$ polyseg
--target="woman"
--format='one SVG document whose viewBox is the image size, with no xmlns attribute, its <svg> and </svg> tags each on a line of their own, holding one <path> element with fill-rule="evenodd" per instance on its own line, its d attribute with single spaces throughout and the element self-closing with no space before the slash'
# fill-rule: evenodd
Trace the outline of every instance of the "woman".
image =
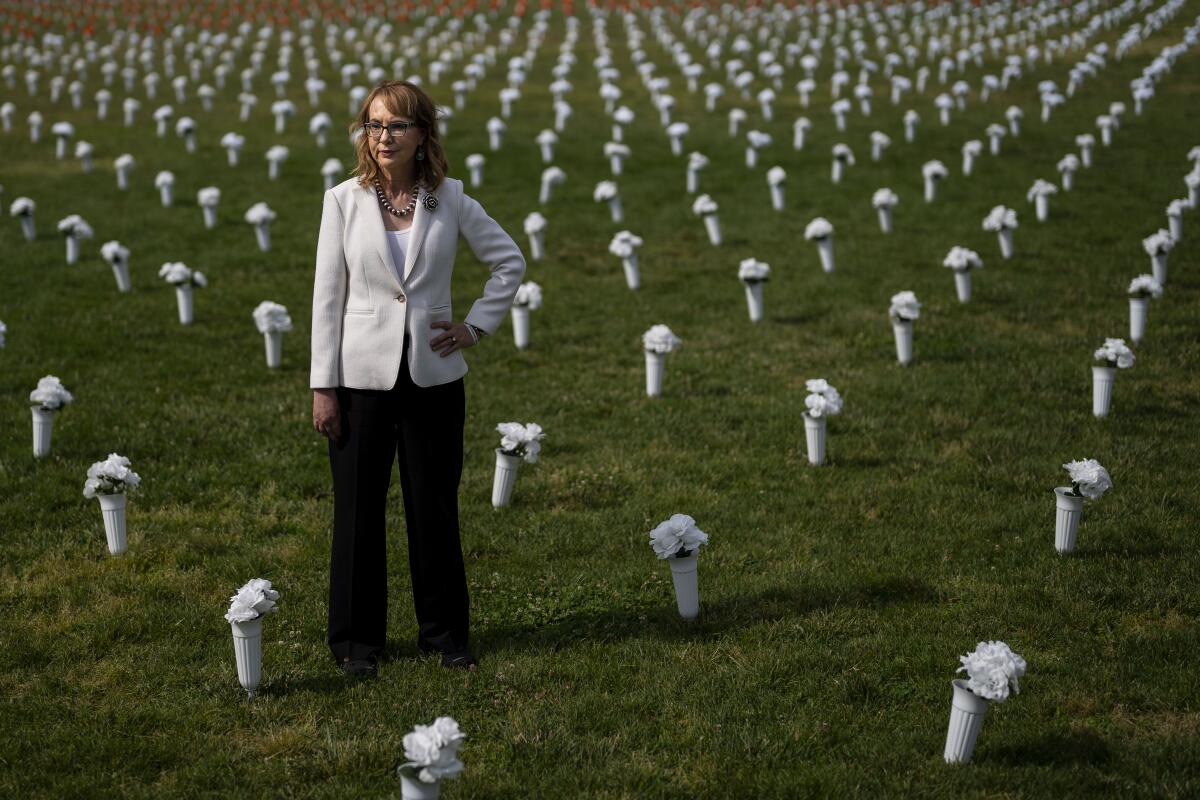
<svg viewBox="0 0 1200 800">
<path fill-rule="evenodd" d="M 398 459 L 408 537 L 408 550 L 421 653 L 441 652 L 443 666 L 473 668 L 476 663 L 468 648 L 469 601 L 458 527 L 457 498 L 463 455 L 465 350 L 496 330 L 509 310 L 526 265 L 515 241 L 463 189 L 462 182 L 446 176 L 447 162 L 437 131 L 435 105 L 419 86 L 403 81 L 382 82 L 368 96 L 350 130 L 357 132 L 355 176 L 325 193 L 317 251 L 313 304 L 311 376 L 314 428 L 328 439 L 334 490 L 334 525 L 331 557 L 328 644 L 342 668 L 352 675 L 372 675 L 386 644 L 385 504 L 394 460 Z M 459 234 L 492 274 L 462 322 L 455 322 L 451 310 L 451 278 Z"/>
</svg>

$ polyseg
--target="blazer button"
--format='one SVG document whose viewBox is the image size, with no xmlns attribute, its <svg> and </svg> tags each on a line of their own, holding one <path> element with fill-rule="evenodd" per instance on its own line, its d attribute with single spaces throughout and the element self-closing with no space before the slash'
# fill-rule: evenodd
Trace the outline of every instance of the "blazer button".
<svg viewBox="0 0 1200 800">
<path fill-rule="evenodd" d="M 406 302 L 406 297 L 402 294 L 398 294 L 395 299 L 399 302 L 402 303 Z"/>
</svg>

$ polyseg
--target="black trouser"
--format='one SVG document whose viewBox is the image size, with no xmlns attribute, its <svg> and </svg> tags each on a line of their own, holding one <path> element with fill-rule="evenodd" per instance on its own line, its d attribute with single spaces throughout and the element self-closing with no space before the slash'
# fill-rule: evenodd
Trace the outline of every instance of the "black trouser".
<svg viewBox="0 0 1200 800">
<path fill-rule="evenodd" d="M 457 495 L 462 471 L 465 394 L 463 380 L 422 389 L 413 383 L 404 357 L 396 385 L 389 391 L 337 388 L 343 434 L 341 441 L 328 446 L 334 485 L 334 526 L 331 557 L 328 643 L 336 660 L 380 657 L 386 644 L 387 588 L 385 521 L 386 499 L 394 461 L 398 458 L 408 538 L 408 552 L 420 647 L 445 652 L 465 651 L 468 643 L 469 599 L 459 533 Z"/>
</svg>

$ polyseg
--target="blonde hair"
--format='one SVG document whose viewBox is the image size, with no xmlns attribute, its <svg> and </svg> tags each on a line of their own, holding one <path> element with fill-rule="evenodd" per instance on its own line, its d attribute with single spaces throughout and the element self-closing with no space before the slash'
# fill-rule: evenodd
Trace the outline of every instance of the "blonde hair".
<svg viewBox="0 0 1200 800">
<path fill-rule="evenodd" d="M 381 176 L 381 169 L 369 150 L 368 137 L 361 127 L 370 120 L 369 109 L 376 98 L 382 99 L 388 110 L 397 115 L 411 119 L 425 134 L 423 159 L 414 161 L 417 179 L 430 191 L 436 190 L 447 173 L 449 166 L 440 139 L 436 123 L 437 111 L 434 102 L 420 87 L 407 81 L 383 81 L 367 95 L 350 129 L 351 135 L 357 131 L 361 134 L 355 138 L 356 164 L 354 172 L 360 186 L 367 188 Z"/>
</svg>

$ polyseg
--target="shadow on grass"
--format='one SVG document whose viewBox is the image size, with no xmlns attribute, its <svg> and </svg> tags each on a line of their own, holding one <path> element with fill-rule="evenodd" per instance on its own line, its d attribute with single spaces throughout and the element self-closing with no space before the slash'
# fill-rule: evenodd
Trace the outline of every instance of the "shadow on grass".
<svg viewBox="0 0 1200 800">
<path fill-rule="evenodd" d="M 606 642 L 643 637 L 657 639 L 665 642 L 709 639 L 754 625 L 801 617 L 814 612 L 841 607 L 884 607 L 903 604 L 931 604 L 940 598 L 935 588 L 918 581 L 903 577 L 891 577 L 872 581 L 853 587 L 811 587 L 777 586 L 753 595 L 702 603 L 700 616 L 691 622 L 680 619 L 673 608 L 665 604 L 621 609 L 599 614 L 592 612 L 572 613 L 546 624 L 497 626 L 479 632 L 474 638 L 475 646 L 480 653 L 506 648 L 544 648 L 557 649 L 583 642 Z"/>
<path fill-rule="evenodd" d="M 996 748 L 990 748 L 985 758 L 1014 766 L 1062 766 L 1107 764 L 1111 759 L 1111 752 L 1107 743 L 1091 730 L 1065 733 L 1052 733 L 1019 744 Z"/>
</svg>

